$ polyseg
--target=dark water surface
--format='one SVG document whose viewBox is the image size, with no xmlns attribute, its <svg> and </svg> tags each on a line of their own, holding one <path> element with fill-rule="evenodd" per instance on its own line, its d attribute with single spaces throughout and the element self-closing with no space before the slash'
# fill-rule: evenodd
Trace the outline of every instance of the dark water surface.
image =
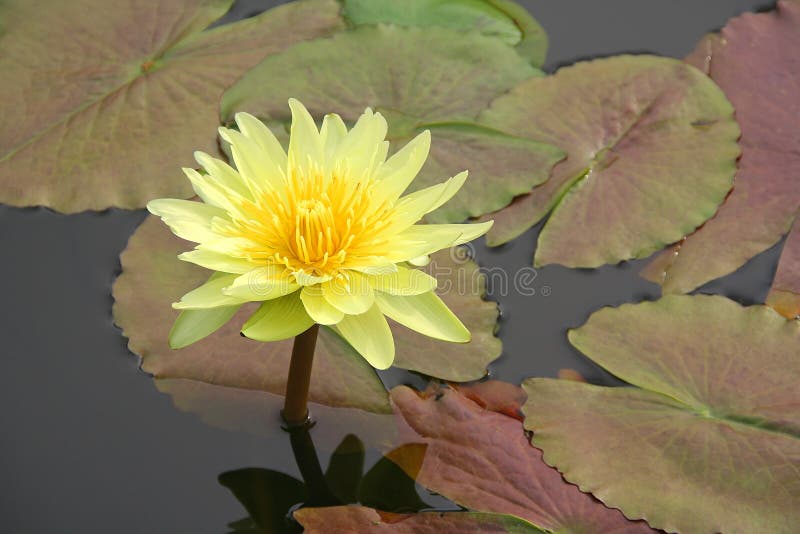
<svg viewBox="0 0 800 534">
<path fill-rule="evenodd" d="M 254 489 L 273 482 L 289 500 L 299 489 L 288 477 L 300 478 L 287 435 L 277 430 L 255 434 L 218 428 L 174 407 L 172 397 L 159 392 L 150 378 L 141 372 L 111 317 L 110 287 L 119 270 L 118 256 L 145 213 L 118 211 L 62 216 L 43 209 L 17 209 L 0 206 L 0 286 L 2 297 L 0 381 L 0 533 L 222 533 L 232 531 L 227 525 L 248 515 L 244 508 L 218 480 L 220 473 L 255 467 L 222 478 L 251 496 Z M 535 296 L 523 296 L 494 285 L 492 295 L 504 312 L 500 331 L 505 353 L 491 368 L 495 378 L 516 382 L 528 376 L 554 376 L 560 368 L 575 368 L 593 381 L 612 384 L 614 380 L 568 346 L 565 329 L 582 324 L 592 311 L 607 305 L 658 298 L 658 288 L 638 277 L 643 261 L 589 271 L 553 266 L 539 269 L 533 283 Z M 523 0 L 550 35 L 549 71 L 580 58 L 643 51 L 678 57 L 686 55 L 704 33 L 720 28 L 731 15 L 772 5 L 762 0 L 603 0 Z M 781 249 L 779 244 L 731 275 L 706 286 L 700 291 L 721 293 L 746 303 L 763 302 Z M 492 250 L 478 243 L 474 254 L 481 266 L 515 271 L 531 264 L 538 227 L 511 243 Z M 312 430 L 323 470 L 329 463 L 332 449 L 349 429 L 322 424 Z M 348 455 L 338 455 L 334 463 L 342 471 L 354 472 L 361 461 L 357 442 L 349 439 Z M 239 1 L 230 15 L 232 21 L 280 2 Z M 383 375 L 387 385 L 422 382 L 421 378 L 392 370 Z M 368 470 L 381 456 L 368 446 L 364 463 Z M 424 496 L 427 503 L 442 506 L 442 500 Z"/>
</svg>

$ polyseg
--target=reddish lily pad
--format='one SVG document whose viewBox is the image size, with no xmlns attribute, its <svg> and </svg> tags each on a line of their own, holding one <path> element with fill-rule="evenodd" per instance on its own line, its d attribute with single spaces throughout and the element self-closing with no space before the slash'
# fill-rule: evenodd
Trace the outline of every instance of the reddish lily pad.
<svg viewBox="0 0 800 534">
<path fill-rule="evenodd" d="M 734 271 L 755 255 L 774 245 L 789 229 L 800 205 L 800 120 L 800 60 L 797 52 L 800 48 L 800 1 L 782 0 L 774 13 L 748 14 L 732 19 L 719 35 L 706 37 L 687 60 L 705 71 L 721 87 L 736 109 L 736 116 L 742 130 L 742 155 L 734 189 L 715 217 L 695 232 L 656 258 L 643 273 L 646 278 L 662 285 L 664 293 L 686 293 L 709 281 Z"/>
<path fill-rule="evenodd" d="M 471 510 L 509 514 L 522 518 L 544 529 L 563 533 L 606 532 L 630 533 L 653 532 L 645 523 L 628 521 L 620 512 L 606 507 L 590 495 L 581 492 L 577 487 L 565 482 L 558 472 L 544 463 L 539 449 L 531 446 L 519 420 L 484 408 L 449 387 L 422 396 L 409 388 L 401 386 L 392 390 L 392 402 L 401 420 L 401 441 L 426 444 L 427 448 L 421 464 L 407 464 L 395 456 L 391 457 L 412 474 L 416 472 L 416 480 L 422 485 Z M 510 388 L 511 398 L 519 398 L 518 388 Z"/>
<path fill-rule="evenodd" d="M 45 205 L 66 213 L 111 207 L 140 208 L 155 197 L 190 197 L 191 188 L 178 169 L 192 164 L 193 150 L 218 151 L 215 137 L 218 121 L 215 108 L 224 90 L 261 59 L 305 39 L 322 36 L 342 26 L 336 0 L 305 0 L 271 10 L 251 19 L 201 32 L 227 11 L 233 0 L 172 0 L 155 6 L 146 2 L 120 2 L 111 9 L 103 0 L 42 1 L 12 0 L 1 3 L 0 66 L 4 78 L 0 85 L 0 201 L 17 206 Z"/>
<path fill-rule="evenodd" d="M 800 317 L 800 222 L 796 219 L 793 228 L 786 240 L 776 274 L 769 294 L 766 303 L 788 318 L 795 318 Z"/>
<path fill-rule="evenodd" d="M 343 15 L 354 24 L 390 23 L 407 26 L 439 26 L 464 31 L 477 31 L 484 35 L 497 38 L 508 44 L 516 47 L 519 54 L 529 59 L 532 64 L 539 67 L 544 63 L 548 41 L 544 30 L 525 8 L 510 0 L 405 0 L 401 3 L 394 0 L 343 0 L 344 6 Z"/>
<path fill-rule="evenodd" d="M 463 533 L 490 534 L 544 534 L 545 531 L 538 529 L 526 521 L 509 515 L 471 512 L 425 512 L 414 514 L 401 514 L 384 512 L 363 506 L 340 506 L 321 508 L 303 508 L 293 513 L 294 517 L 304 528 L 306 534 L 327 534 L 332 532 L 349 533 L 359 533 L 388 532 L 398 534 L 459 534 Z"/>
<path fill-rule="evenodd" d="M 410 190 L 427 187 L 468 168 L 471 174 L 464 187 L 452 200 L 428 216 L 430 222 L 454 222 L 502 208 L 518 195 L 547 180 L 551 167 L 564 156 L 562 151 L 548 144 L 515 137 L 473 122 L 494 96 L 502 94 L 521 81 L 542 74 L 499 39 L 437 27 L 425 28 L 378 25 L 359 27 L 352 31 L 339 33 L 330 38 L 305 42 L 268 58 L 250 71 L 224 95 L 221 110 L 223 121 L 231 121 L 237 111 L 249 111 L 280 132 L 290 118 L 286 102 L 289 97 L 299 98 L 318 121 L 329 112 L 339 113 L 347 123 L 354 122 L 368 105 L 387 117 L 392 150 L 396 150 L 421 131 L 429 128 L 432 133 L 431 155 Z"/>
<path fill-rule="evenodd" d="M 712 216 L 732 186 L 739 150 L 736 141 L 739 135 L 732 108 L 721 91 L 701 72 L 677 60 L 650 56 L 619 56 L 576 64 L 559 70 L 554 76 L 525 81 L 507 95 L 497 98 L 481 118 L 482 122 L 512 134 L 559 146 L 567 152 L 567 159 L 556 166 L 550 179 L 500 212 L 488 216 L 496 221 L 487 238 L 491 245 L 502 244 L 521 234 L 551 211 L 551 216 L 540 234 L 535 264 L 557 263 L 572 267 L 593 267 L 646 256 L 683 237 Z"/>
<path fill-rule="evenodd" d="M 158 378 L 190 379 L 216 385 L 284 394 L 292 342 L 261 343 L 240 336 L 239 329 L 253 305 L 246 305 L 221 329 L 207 338 L 180 350 L 171 350 L 168 345 L 168 333 L 179 312 L 170 307 L 180 296 L 207 280 L 209 272 L 192 264 L 177 260 L 177 254 L 191 247 L 188 243 L 176 237 L 156 217 L 149 217 L 135 233 L 121 257 L 122 273 L 113 287 L 115 320 L 129 339 L 129 350 L 142 357 L 142 369 Z M 452 259 L 449 250 L 433 256 L 428 271 L 437 276 L 442 287 L 441 296 L 472 332 L 473 340 L 467 344 L 448 343 L 431 339 L 396 324 L 392 325 L 397 348 L 395 365 L 452 380 L 476 379 L 485 375 L 487 364 L 501 354 L 501 342 L 493 335 L 497 316 L 496 304 L 482 301 L 486 283 L 473 262 Z M 380 413 L 389 411 L 387 393 L 376 373 L 351 347 L 332 331 L 321 329 L 311 381 L 311 401 L 330 406 L 353 407 Z M 458 285 L 458 279 L 470 281 L 470 286 Z"/>
<path fill-rule="evenodd" d="M 658 301 L 604 309 L 593 314 L 585 325 L 569 333 L 571 343 L 600 365 L 636 387 L 609 388 L 565 380 L 533 378 L 522 384 L 529 397 L 523 408 L 526 428 L 534 432 L 533 443 L 544 451 L 545 461 L 560 470 L 566 479 L 632 518 L 645 518 L 652 526 L 672 532 L 794 532 L 800 521 L 800 397 L 796 382 L 800 372 L 800 321 L 788 321 L 766 305 L 746 307 L 720 296 L 668 296 Z"/>
</svg>

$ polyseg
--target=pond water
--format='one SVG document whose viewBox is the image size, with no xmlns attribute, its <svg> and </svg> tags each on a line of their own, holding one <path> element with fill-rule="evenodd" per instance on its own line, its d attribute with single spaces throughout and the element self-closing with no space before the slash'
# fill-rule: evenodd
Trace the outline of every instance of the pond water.
<svg viewBox="0 0 800 534">
<path fill-rule="evenodd" d="M 248 515 L 227 485 L 248 496 L 267 484 L 292 501 L 300 476 L 288 435 L 268 420 L 260 434 L 223 428 L 203 422 L 214 418 L 180 410 L 141 370 L 111 318 L 111 285 L 119 270 L 118 256 L 145 213 L 119 211 L 63 216 L 46 210 L 0 207 L 0 244 L 4 253 L 0 266 L 3 307 L 0 335 L 3 349 L 0 361 L 0 481 L 0 533 L 106 532 L 127 533 L 159 532 L 223 533 L 234 530 L 227 525 Z M 577 370 L 593 382 L 611 384 L 616 381 L 567 344 L 565 330 L 582 324 L 591 312 L 603 306 L 657 298 L 659 289 L 638 276 L 644 261 L 593 270 L 572 270 L 556 266 L 538 269 L 532 283 L 536 295 L 524 296 L 490 283 L 490 298 L 499 301 L 503 315 L 499 334 L 504 343 L 504 355 L 490 367 L 493 378 L 514 382 L 530 376 L 554 376 L 563 367 Z M 682 58 L 699 38 L 739 12 L 771 6 L 769 2 L 737 0 L 699 3 L 693 0 L 653 1 L 530 0 L 524 2 L 550 34 L 549 71 L 577 59 L 638 50 Z M 744 303 L 763 302 L 780 253 L 781 243 L 757 257 L 735 273 L 701 288 L 701 292 L 721 293 Z M 507 245 L 492 250 L 479 243 L 472 252 L 482 267 L 514 272 L 531 264 L 538 226 Z M 333 449 L 347 433 L 360 431 L 326 420 L 310 431 L 323 470 L 330 464 Z M 389 506 L 408 507 L 410 482 L 384 466 L 377 479 L 396 489 L 383 497 Z M 424 377 L 392 369 L 381 375 L 388 387 L 403 383 L 424 387 Z M 346 453 L 335 455 L 334 466 L 360 465 L 359 442 L 348 437 Z M 278 2 L 238 2 L 229 19 L 241 18 Z M 365 471 L 381 459 L 367 435 L 360 438 L 365 442 Z M 434 507 L 453 508 L 446 501 L 419 490 L 423 500 Z M 298 439 L 294 446 L 308 454 L 308 443 Z M 356 469 L 341 469 L 344 484 Z M 246 533 L 247 521 L 237 525 Z"/>
</svg>

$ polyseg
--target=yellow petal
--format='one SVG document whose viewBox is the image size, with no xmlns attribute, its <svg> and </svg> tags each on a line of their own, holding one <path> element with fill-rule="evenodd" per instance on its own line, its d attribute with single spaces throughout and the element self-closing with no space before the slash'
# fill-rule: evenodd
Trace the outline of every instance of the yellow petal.
<svg viewBox="0 0 800 534">
<path fill-rule="evenodd" d="M 169 346 L 173 349 L 179 349 L 192 344 L 206 337 L 221 327 L 231 319 L 239 309 L 240 305 L 207 309 L 185 310 L 181 312 L 172 327 L 168 337 Z"/>
<path fill-rule="evenodd" d="M 244 198 L 252 199 L 251 192 L 242 176 L 228 164 L 205 153 L 200 151 L 195 151 L 194 156 L 198 164 L 202 166 L 215 182 L 235 192 Z"/>
<path fill-rule="evenodd" d="M 393 261 L 408 261 L 417 257 L 431 254 L 437 251 L 471 241 L 484 234 L 491 228 L 493 221 L 488 221 L 483 223 L 467 224 L 428 224 L 414 225 L 399 233 L 395 238 L 393 250 L 387 253 L 387 257 Z"/>
<path fill-rule="evenodd" d="M 372 307 L 374 300 L 374 292 L 371 287 L 367 278 L 359 273 L 355 272 L 348 272 L 321 285 L 324 297 L 332 306 L 349 315 L 357 315 L 365 312 Z"/>
<path fill-rule="evenodd" d="M 302 103 L 292 97 L 289 101 L 292 117 L 288 157 L 288 166 L 295 167 L 308 170 L 309 162 L 320 165 L 324 160 L 324 153 L 320 136 L 315 123 L 309 112 Z"/>
<path fill-rule="evenodd" d="M 335 327 L 345 340 L 374 367 L 378 369 L 385 369 L 391 366 L 394 359 L 395 349 L 392 333 L 385 318 L 377 306 L 373 305 L 368 311 L 360 315 L 346 315 Z"/>
<path fill-rule="evenodd" d="M 280 166 L 273 162 L 266 152 L 252 139 L 237 131 L 224 128 L 219 128 L 220 136 L 231 145 L 231 153 L 237 169 L 251 193 L 252 198 L 256 198 L 270 187 L 281 187 L 283 172 Z"/>
<path fill-rule="evenodd" d="M 426 214 L 438 208 L 453 197 L 462 187 L 468 175 L 466 170 L 444 182 L 415 192 L 401 198 L 395 206 L 396 215 L 392 225 L 399 230 L 403 229 L 417 222 Z"/>
<path fill-rule="evenodd" d="M 344 139 L 347 134 L 347 128 L 339 115 L 335 114 L 329 114 L 324 117 L 320 131 L 320 135 L 325 155 L 326 167 L 329 170 L 335 162 L 335 156 L 340 142 Z"/>
<path fill-rule="evenodd" d="M 398 199 L 411 183 L 424 165 L 429 153 L 431 140 L 430 132 L 425 130 L 408 143 L 385 162 L 378 172 L 380 199 L 393 202 Z"/>
<path fill-rule="evenodd" d="M 470 333 L 466 328 L 441 299 L 433 291 L 412 296 L 399 296 L 382 293 L 376 294 L 376 304 L 384 314 L 401 324 L 413 330 L 433 338 L 447 341 L 463 343 L 470 341 Z"/>
<path fill-rule="evenodd" d="M 205 309 L 243 304 L 245 300 L 225 295 L 222 291 L 224 287 L 229 286 L 238 275 L 232 274 L 214 273 L 207 282 L 184 295 L 179 302 L 174 303 L 172 306 L 176 309 Z"/>
<path fill-rule="evenodd" d="M 373 113 L 372 109 L 367 108 L 357 121 L 353 128 L 340 143 L 335 158 L 340 161 L 347 161 L 349 171 L 355 180 L 371 176 L 375 168 L 382 163 L 385 157 L 384 142 L 388 128 L 385 118 L 379 113 Z"/>
<path fill-rule="evenodd" d="M 334 307 L 324 298 L 322 290 L 318 284 L 314 286 L 304 286 L 300 294 L 300 297 L 307 312 L 312 319 L 317 323 L 325 325 L 330 325 L 338 323 L 344 317 L 344 313 L 338 309 Z"/>
<path fill-rule="evenodd" d="M 296 291 L 301 287 L 292 278 L 286 275 L 283 266 L 267 266 L 254 269 L 234 279 L 223 291 L 225 295 L 249 301 L 263 301 L 275 299 Z"/>
<path fill-rule="evenodd" d="M 210 176 L 203 176 L 195 170 L 190 168 L 183 168 L 183 171 L 190 181 L 196 194 L 206 203 L 223 209 L 232 214 L 239 213 L 238 205 L 243 199 L 243 197 L 220 183 L 216 183 Z"/>
<path fill-rule="evenodd" d="M 151 213 L 161 218 L 170 228 L 175 235 L 184 239 L 198 243 L 205 241 L 218 239 L 221 237 L 211 230 L 211 222 L 214 217 L 227 218 L 226 212 L 222 209 L 208 204 L 188 200 L 168 199 L 157 199 L 149 202 L 146 207 Z"/>
<path fill-rule="evenodd" d="M 240 112 L 235 115 L 236 122 L 241 132 L 248 138 L 254 141 L 277 168 L 285 170 L 287 163 L 287 155 L 283 147 L 269 128 L 261 121 L 255 117 L 245 112 Z"/>
<path fill-rule="evenodd" d="M 398 270 L 394 273 L 379 275 L 368 276 L 369 283 L 375 290 L 396 295 L 415 295 L 431 291 L 437 287 L 437 282 L 435 278 L 419 270 L 398 266 Z"/>
<path fill-rule="evenodd" d="M 297 292 L 272 300 L 263 303 L 242 327 L 242 332 L 246 337 L 260 341 L 277 341 L 293 337 L 303 332 L 312 326 L 314 322 L 306 312 Z"/>
<path fill-rule="evenodd" d="M 196 249 L 192 251 L 182 253 L 177 257 L 181 260 L 189 262 L 211 270 L 218 271 L 225 273 L 231 273 L 242 274 L 250 271 L 256 266 L 248 260 L 240 258 L 235 258 L 207 250 Z"/>
</svg>

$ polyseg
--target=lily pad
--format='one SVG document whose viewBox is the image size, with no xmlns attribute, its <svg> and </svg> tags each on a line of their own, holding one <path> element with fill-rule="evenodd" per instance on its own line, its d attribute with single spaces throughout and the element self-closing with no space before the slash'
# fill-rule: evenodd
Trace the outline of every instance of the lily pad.
<svg viewBox="0 0 800 534">
<path fill-rule="evenodd" d="M 402 419 L 401 442 L 428 444 L 421 464 L 407 463 L 395 457 L 402 467 L 416 474 L 416 482 L 471 510 L 515 515 L 549 531 L 568 533 L 599 532 L 635 533 L 652 531 L 644 522 L 629 522 L 619 511 L 608 508 L 588 494 L 583 493 L 575 486 L 565 482 L 558 472 L 544 463 L 539 449 L 531 446 L 519 420 L 484 408 L 449 387 L 429 392 L 423 396 L 403 385 L 392 390 L 392 399 L 395 410 Z M 519 388 L 512 388 L 510 398 L 519 398 Z M 496 399 L 497 388 L 492 387 L 491 394 Z"/>
<path fill-rule="evenodd" d="M 227 11 L 233 0 L 173 0 L 157 7 L 144 2 L 124 2 L 111 8 L 102 0 L 45 1 L 11 0 L 0 4 L 3 31 L 0 35 L 0 69 L 3 73 L 0 91 L 0 202 L 18 206 L 44 205 L 65 213 L 111 207 L 140 208 L 155 197 L 190 197 L 191 188 L 178 169 L 191 165 L 193 150 L 216 152 L 216 106 L 224 90 L 261 59 L 305 39 L 323 36 L 342 26 L 336 0 L 302 0 L 247 20 L 202 31 Z"/>
<path fill-rule="evenodd" d="M 533 443 L 544 451 L 545 462 L 561 470 L 565 478 L 610 506 L 619 507 L 628 517 L 646 519 L 651 526 L 671 532 L 794 532 L 800 521 L 800 394 L 796 384 L 800 371 L 800 322 L 787 320 L 765 305 L 746 307 L 720 296 L 668 296 L 658 301 L 604 309 L 593 314 L 585 325 L 569 333 L 571 343 L 597 363 L 635 387 L 608 388 L 566 380 L 535 378 L 523 382 L 529 399 L 523 408 L 526 428 L 534 432 Z"/>
<path fill-rule="evenodd" d="M 517 51 L 537 67 L 541 67 L 546 57 L 548 40 L 544 30 L 525 8 L 510 0 L 405 0 L 401 3 L 394 0 L 344 0 L 343 15 L 351 22 L 358 25 L 363 24 L 389 23 L 407 26 L 439 26 L 463 31 L 474 30 L 484 35 L 497 38 L 510 45 L 517 47 Z"/>
<path fill-rule="evenodd" d="M 796 219 L 793 228 L 790 232 L 785 243 L 775 277 L 769 294 L 766 303 L 788 318 L 795 318 L 800 317 L 800 222 Z"/>
<path fill-rule="evenodd" d="M 177 259 L 178 252 L 187 250 L 191 245 L 175 236 L 156 217 L 148 217 L 135 233 L 121 257 L 122 273 L 113 287 L 115 320 L 129 339 L 129 350 L 142 357 L 142 369 L 158 378 L 190 379 L 216 385 L 283 394 L 288 373 L 292 341 L 261 343 L 240 336 L 239 331 L 252 305 L 246 305 L 222 328 L 207 338 L 180 350 L 169 349 L 168 333 L 179 312 L 170 306 L 181 296 L 207 279 L 209 271 Z M 468 380 L 482 377 L 486 372 L 486 365 L 501 354 L 501 342 L 493 335 L 497 316 L 496 304 L 482 301 L 486 283 L 473 262 L 452 259 L 450 250 L 433 256 L 428 271 L 439 278 L 442 298 L 472 332 L 473 340 L 467 344 L 446 343 L 428 338 L 399 325 L 392 325 L 397 351 L 395 365 L 452 380 Z M 323 405 L 361 408 L 373 412 L 384 413 L 390 410 L 386 390 L 373 369 L 345 342 L 331 330 L 321 329 L 312 373 L 310 399 Z M 469 281 L 471 285 L 458 284 L 459 278 Z"/>
<path fill-rule="evenodd" d="M 299 98 L 319 121 L 326 113 L 335 112 L 351 124 L 369 105 L 386 116 L 389 126 L 388 138 L 395 150 L 426 128 L 432 131 L 431 156 L 411 188 L 418 189 L 433 185 L 468 168 L 471 174 L 464 187 L 453 199 L 427 217 L 430 222 L 455 222 L 502 208 L 515 196 L 546 180 L 553 165 L 563 157 L 562 151 L 548 144 L 518 138 L 472 122 L 495 96 L 503 93 L 524 79 L 543 75 L 500 40 L 443 28 L 380 26 L 364 26 L 323 39 L 301 43 L 280 54 L 271 56 L 250 71 L 224 95 L 221 110 L 223 121 L 231 121 L 236 111 L 248 111 L 280 132 L 290 119 L 286 102 L 289 97 Z"/>
<path fill-rule="evenodd" d="M 510 515 L 468 512 L 426 512 L 414 514 L 401 514 L 385 512 L 362 506 L 341 506 L 321 508 L 303 508 L 293 513 L 295 519 L 304 527 L 306 534 L 326 534 L 332 532 L 356 532 L 360 533 L 383 532 L 402 534 L 459 534 L 463 533 L 492 534 L 544 534 L 545 531 L 538 529 L 526 521 Z"/>
<path fill-rule="evenodd" d="M 535 265 L 557 263 L 572 267 L 593 267 L 646 256 L 683 237 L 712 216 L 731 188 L 736 168 L 738 128 L 733 118 L 733 109 L 717 86 L 699 71 L 677 60 L 644 55 L 615 57 L 579 63 L 559 70 L 554 76 L 525 81 L 508 94 L 497 98 L 479 120 L 508 133 L 559 146 L 567 152 L 567 159 L 555 166 L 551 178 L 500 212 L 488 216 L 496 221 L 487 238 L 491 245 L 506 243 L 552 212 L 539 237 Z"/>
<path fill-rule="evenodd" d="M 755 255 L 771 247 L 789 230 L 800 206 L 800 120 L 800 69 L 797 51 L 800 47 L 800 1 L 779 1 L 777 11 L 760 14 L 748 14 L 732 19 L 719 35 L 706 37 L 687 60 L 705 71 L 721 87 L 736 109 L 736 116 L 742 130 L 742 155 L 734 189 L 715 217 L 695 232 L 656 258 L 643 273 L 646 278 L 662 285 L 664 293 L 686 293 L 709 281 L 734 271 Z"/>
</svg>

